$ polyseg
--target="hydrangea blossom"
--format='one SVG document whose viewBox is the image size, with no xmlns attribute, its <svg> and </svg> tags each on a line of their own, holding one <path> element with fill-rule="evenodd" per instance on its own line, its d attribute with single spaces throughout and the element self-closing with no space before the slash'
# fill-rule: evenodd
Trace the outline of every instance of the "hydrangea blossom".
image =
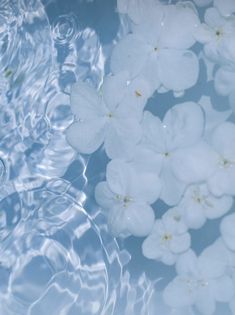
<svg viewBox="0 0 235 315">
<path fill-rule="evenodd" d="M 213 173 L 215 161 L 217 156 L 211 148 L 205 143 L 201 141 L 204 129 L 204 117 L 201 107 L 195 103 L 191 102 L 176 105 L 167 112 L 162 123 L 159 118 L 146 111 L 143 120 L 143 139 L 141 145 L 149 148 L 154 151 L 162 165 L 160 176 L 162 183 L 162 189 L 160 198 L 169 205 L 174 205 L 178 203 L 188 183 L 200 181 L 206 179 Z"/>
<path fill-rule="evenodd" d="M 166 304 L 176 308 L 186 306 L 191 306 L 195 305 L 197 309 L 202 313 L 200 314 L 210 315 L 214 314 L 216 306 L 216 302 L 228 302 L 232 299 L 234 292 L 234 285 L 231 278 L 225 274 L 225 264 L 219 252 L 215 251 L 214 248 L 207 248 L 198 258 L 193 251 L 189 251 L 179 257 L 176 267 L 178 275 L 168 285 L 165 289 L 163 295 Z"/>
<path fill-rule="evenodd" d="M 127 69 L 132 78 L 142 75 L 151 83 L 153 90 L 162 87 L 166 90 L 173 90 L 177 93 L 181 94 L 184 90 L 193 86 L 197 81 L 199 69 L 198 60 L 196 56 L 192 51 L 188 50 L 195 42 L 193 34 L 199 23 L 198 16 L 190 6 L 177 4 L 165 6 L 159 5 L 151 6 L 151 10 L 142 10 L 140 18 L 135 21 L 132 26 L 132 33 L 128 35 L 121 40 L 114 49 L 111 58 L 111 69 L 114 74 Z"/>
<path fill-rule="evenodd" d="M 159 260 L 168 265 L 171 265 L 175 263 L 178 255 L 188 250 L 190 246 L 191 239 L 189 233 L 185 231 L 182 227 L 180 220 L 176 216 L 171 218 L 170 216 L 166 216 L 161 219 L 156 220 L 153 228 L 150 234 L 143 243 L 142 248 L 144 256 L 151 259 Z"/>
<path fill-rule="evenodd" d="M 127 85 L 128 74 L 123 72 L 115 76 L 110 76 L 105 79 L 100 91 L 98 92 L 87 84 L 79 81 L 73 87 L 71 93 L 71 108 L 76 117 L 76 121 L 67 129 L 67 140 L 75 149 L 81 153 L 89 154 L 95 152 L 104 142 L 104 147 L 107 154 L 110 158 L 128 157 L 133 154 L 133 150 L 136 144 L 140 141 L 142 133 L 140 124 L 143 108 L 147 99 L 151 95 L 148 84 L 143 78 L 139 78 L 128 84 Z"/>
<path fill-rule="evenodd" d="M 106 181 L 98 184 L 95 191 L 95 196 L 98 203 L 107 212 L 110 229 L 115 236 L 122 235 L 132 234 L 136 236 L 144 236 L 149 234 L 152 228 L 154 221 L 154 213 L 150 205 L 158 199 L 161 187 L 157 173 L 144 171 L 138 168 L 138 164 L 125 162 L 117 159 L 112 161 L 107 165 Z"/>
<path fill-rule="evenodd" d="M 217 158 L 217 163 L 215 173 L 209 178 L 208 183 L 209 188 L 212 193 L 217 196 L 221 196 L 224 194 L 231 195 L 235 195 L 235 149 L 233 145 L 235 138 L 235 125 L 230 122 L 225 122 L 218 126 L 214 131 L 212 135 L 211 143 L 214 148 L 217 152 L 218 157 Z"/>
<path fill-rule="evenodd" d="M 190 228 L 197 229 L 203 226 L 207 219 L 213 219 L 218 218 L 222 216 L 229 211 L 233 203 L 233 198 L 229 196 L 216 197 L 210 193 L 206 184 L 200 184 L 196 185 L 192 185 L 188 187 L 178 207 L 183 211 L 182 217 L 186 224 Z"/>
<path fill-rule="evenodd" d="M 235 221 L 235 214 L 231 214 L 231 215 L 226 216 L 222 221 L 220 226 L 221 236 L 223 240 L 226 245 L 230 250 L 235 251 L 235 231 L 234 227 Z"/>
<path fill-rule="evenodd" d="M 233 18 L 228 19 L 223 17 L 216 8 L 208 8 L 206 11 L 204 19 L 205 19 L 205 23 L 201 24 L 195 34 L 195 38 L 200 42 L 204 44 L 204 51 L 207 57 L 213 61 L 222 64 L 230 64 L 233 62 L 235 55 L 233 47 L 235 42 L 235 19 Z"/>
</svg>

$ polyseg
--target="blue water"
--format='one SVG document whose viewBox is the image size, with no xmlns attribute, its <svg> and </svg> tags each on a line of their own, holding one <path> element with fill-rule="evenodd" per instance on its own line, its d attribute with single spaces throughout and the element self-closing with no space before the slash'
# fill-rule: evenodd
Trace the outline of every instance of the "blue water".
<svg viewBox="0 0 235 315">
<path fill-rule="evenodd" d="M 101 85 L 104 75 L 109 72 L 109 65 L 107 61 L 114 43 L 128 31 L 128 21 L 116 13 L 114 0 L 41 0 L 0 0 L 0 180 L 0 315 L 90 315 L 149 315 L 150 301 L 155 285 L 160 291 L 175 274 L 174 268 L 144 258 L 141 252 L 142 239 L 131 238 L 115 240 L 108 232 L 105 218 L 100 212 L 93 195 L 95 185 L 105 177 L 105 171 L 108 160 L 102 149 L 91 156 L 80 155 L 73 150 L 66 141 L 64 132 L 73 120 L 69 97 L 71 85 L 79 79 L 90 81 L 97 87 Z M 176 100 L 171 93 L 156 95 L 150 99 L 146 108 L 162 117 L 171 106 L 187 99 L 198 101 L 202 94 L 210 95 L 217 109 L 229 108 L 227 100 L 216 95 L 212 83 L 206 82 L 205 67 L 201 62 L 201 77 L 198 86 L 187 91 L 184 96 Z M 213 221 L 206 224 L 203 230 L 192 232 L 192 246 L 198 253 L 219 235 L 219 221 Z M 154 206 L 157 218 L 168 208 L 161 202 L 157 202 Z M 156 102 L 165 106 L 155 106 Z"/>
</svg>

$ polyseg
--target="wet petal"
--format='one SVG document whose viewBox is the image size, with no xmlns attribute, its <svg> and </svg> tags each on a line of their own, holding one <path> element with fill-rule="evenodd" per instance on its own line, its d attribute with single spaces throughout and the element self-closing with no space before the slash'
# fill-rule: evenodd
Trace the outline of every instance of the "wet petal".
<svg viewBox="0 0 235 315">
<path fill-rule="evenodd" d="M 157 260 L 161 259 L 162 255 L 163 255 L 163 251 L 162 247 L 158 246 L 159 239 L 154 236 L 155 235 L 151 235 L 145 239 L 142 245 L 142 251 L 144 256 L 149 259 L 153 259 Z"/>
<path fill-rule="evenodd" d="M 95 189 L 95 198 L 97 203 L 106 211 L 112 210 L 111 209 L 112 207 L 116 205 L 117 201 L 115 199 L 115 195 L 110 189 L 106 181 L 98 183 Z"/>
<path fill-rule="evenodd" d="M 174 236 L 170 242 L 170 249 L 173 253 L 178 254 L 182 253 L 186 251 L 190 248 L 191 241 L 190 234 L 188 233 L 183 233 L 185 234 Z"/>
<path fill-rule="evenodd" d="M 96 90 L 86 82 L 79 81 L 73 85 L 71 91 L 71 107 L 72 111 L 79 119 L 83 120 L 95 118 L 98 116 L 103 115 L 105 111 L 104 106 L 103 106 Z"/>
<path fill-rule="evenodd" d="M 126 210 L 125 215 L 126 225 L 129 231 L 132 235 L 140 237 L 148 235 L 150 233 L 153 226 L 155 217 L 152 208 L 148 205 L 144 203 L 136 203 L 134 202 L 129 205 Z"/>
<path fill-rule="evenodd" d="M 208 286 L 204 286 L 206 287 L 202 287 L 197 293 L 196 303 L 195 303 L 198 310 L 203 314 L 209 315 L 213 315 L 216 309 L 216 305 L 215 300 L 213 294 Z"/>
<path fill-rule="evenodd" d="M 71 125 L 66 131 L 66 138 L 69 144 L 76 150 L 81 153 L 86 154 L 90 154 L 94 152 L 100 147 L 104 140 L 105 128 L 105 119 L 100 118 L 102 119 L 98 119 L 90 120 L 86 122 L 76 122 Z"/>
<path fill-rule="evenodd" d="M 220 302 L 228 302 L 232 299 L 235 292 L 234 287 L 234 285 L 231 278 L 227 276 L 224 276 L 214 281 L 213 289 L 213 293 L 215 297 L 216 300 Z"/>
<path fill-rule="evenodd" d="M 192 9 L 192 7 L 185 5 L 186 6 L 180 5 L 170 5 L 165 7 L 165 13 L 161 35 L 161 44 L 163 47 L 181 49 L 186 49 L 191 47 L 195 42 L 195 40 L 193 36 L 196 30 L 197 26 L 200 22 L 195 10 Z"/>
<path fill-rule="evenodd" d="M 148 57 L 150 51 L 150 47 L 141 39 L 136 36 L 131 34 L 132 35 L 128 35 L 117 44 L 114 49 L 112 53 L 111 60 L 111 71 L 115 74 L 121 71 L 128 71 L 132 78 L 139 74 L 143 68 Z"/>
<path fill-rule="evenodd" d="M 219 167 L 216 172 L 212 177 L 208 179 L 208 186 L 210 191 L 216 196 L 220 197 L 224 195 L 224 194 L 231 195 L 235 195 L 235 167 L 227 168 L 223 168 L 219 166 Z"/>
<path fill-rule="evenodd" d="M 163 49 L 159 54 L 159 77 L 161 82 L 167 89 L 177 91 L 183 91 L 195 85 L 198 79 L 199 71 L 199 64 L 197 56 L 191 51 L 183 50 Z"/>
<path fill-rule="evenodd" d="M 213 8 L 209 8 L 206 10 L 204 18 L 206 23 L 212 28 L 215 29 L 224 25 L 225 24 L 225 20 L 224 19 L 220 14 L 216 8 L 212 7 Z"/>
<path fill-rule="evenodd" d="M 226 245 L 230 250 L 235 251 L 235 228 L 234 230 L 235 222 L 235 214 L 231 214 L 231 215 L 225 217 L 222 221 L 220 226 L 220 230 L 222 238 L 224 241 Z"/>
<path fill-rule="evenodd" d="M 220 125 L 215 129 L 213 134 L 212 137 L 212 144 L 216 151 L 220 153 L 223 157 L 229 159 L 229 160 L 234 161 L 235 157 L 235 146 L 231 145 L 235 142 L 235 124 L 234 124 L 230 122 L 224 122 L 224 123 Z"/>
<path fill-rule="evenodd" d="M 189 146 L 189 145 L 193 144 L 199 140 L 202 135 L 204 128 L 204 120 L 203 113 L 200 107 L 196 103 L 190 102 L 186 102 L 181 104 L 176 105 L 169 110 L 164 117 L 163 124 L 167 142 L 167 148 L 171 150 Z"/>
<path fill-rule="evenodd" d="M 197 144 L 191 147 L 182 149 L 175 152 L 172 158 L 172 168 L 175 175 L 178 179 L 188 184 L 193 183 L 201 182 L 207 180 L 216 170 L 217 165 L 218 161 L 218 155 L 213 151 L 209 145 L 202 141 Z"/>
<path fill-rule="evenodd" d="M 127 81 L 129 77 L 128 73 L 124 71 L 113 76 L 108 76 L 105 78 L 100 92 L 103 97 L 104 100 L 106 105 L 109 109 L 110 111 L 114 110 L 121 101 L 123 99 L 125 92 L 127 88 Z"/>
<path fill-rule="evenodd" d="M 220 95 L 227 96 L 234 90 L 235 78 L 235 72 L 225 68 L 221 67 L 216 73 L 215 78 L 215 88 L 216 90 Z"/>
<path fill-rule="evenodd" d="M 223 16 L 227 17 L 231 15 L 231 14 L 235 12 L 235 4 L 234 0 L 214 0 L 214 5 L 220 12 Z"/>
</svg>

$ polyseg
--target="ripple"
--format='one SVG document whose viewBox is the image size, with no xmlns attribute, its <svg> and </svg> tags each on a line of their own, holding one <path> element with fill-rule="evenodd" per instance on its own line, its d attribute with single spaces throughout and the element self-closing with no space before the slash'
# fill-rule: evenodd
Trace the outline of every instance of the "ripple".
<svg viewBox="0 0 235 315">
<path fill-rule="evenodd" d="M 60 183 L 52 181 L 45 188 L 24 192 L 19 197 L 24 200 L 20 208 L 16 207 L 17 211 L 21 210 L 21 214 L 15 222 L 13 232 L 0 244 L 0 255 L 1 259 L 0 272 L 1 279 L 0 304 L 0 313 L 8 315 L 38 315 L 45 314 L 56 315 L 62 313 L 66 315 L 83 315 L 91 314 L 98 315 L 127 314 L 122 301 L 131 298 L 134 305 L 140 303 L 141 298 L 135 288 L 130 286 L 130 278 L 127 273 L 123 276 L 123 266 L 129 259 L 129 255 L 124 251 L 120 251 L 117 244 L 107 232 L 105 221 L 99 212 L 94 212 L 91 217 L 81 206 L 79 200 L 83 199 L 82 193 L 77 192 L 76 197 L 68 182 L 60 180 Z M 142 283 L 137 287 L 146 290 Z M 133 307 L 128 306 L 128 311 Z"/>
<path fill-rule="evenodd" d="M 79 36 L 77 21 L 75 16 L 71 14 L 67 14 L 69 15 L 62 15 L 57 18 L 54 22 L 52 26 L 52 31 L 53 39 L 54 39 L 56 43 L 63 45 L 68 43 L 74 39 L 78 36 Z"/>
</svg>

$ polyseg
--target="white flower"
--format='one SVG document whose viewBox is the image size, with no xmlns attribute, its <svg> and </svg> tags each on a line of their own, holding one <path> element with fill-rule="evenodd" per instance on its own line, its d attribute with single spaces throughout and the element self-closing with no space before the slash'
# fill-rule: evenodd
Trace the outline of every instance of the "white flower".
<svg viewBox="0 0 235 315">
<path fill-rule="evenodd" d="M 229 211 L 233 203 L 233 198 L 229 196 L 224 196 L 220 198 L 214 196 L 210 193 L 206 184 L 194 185 L 188 187 L 178 207 L 180 208 L 183 213 L 182 216 L 183 219 L 189 228 L 197 229 L 203 226 L 207 219 L 213 219 L 218 218 L 222 216 Z"/>
<path fill-rule="evenodd" d="M 207 144 L 201 141 L 204 129 L 204 117 L 201 107 L 195 103 L 189 102 L 176 105 L 167 112 L 162 123 L 159 118 L 155 117 L 149 112 L 144 112 L 143 127 L 143 140 L 141 145 L 149 148 L 154 151 L 156 155 L 158 155 L 162 165 L 162 169 L 160 176 L 162 183 L 162 189 L 160 198 L 166 203 L 170 205 L 174 205 L 178 203 L 185 189 L 186 184 L 204 180 L 210 176 L 214 170 L 212 162 L 217 156 L 210 148 Z"/>
<path fill-rule="evenodd" d="M 67 130 L 67 140 L 73 147 L 81 153 L 90 154 L 97 150 L 103 143 L 107 154 L 111 158 L 128 157 L 133 154 L 133 149 L 140 139 L 142 133 L 140 124 L 143 108 L 147 99 L 150 95 L 148 85 L 145 80 L 140 78 L 135 80 L 128 85 L 127 83 L 128 75 L 125 73 L 121 73 L 115 76 L 111 76 L 106 78 L 101 89 L 100 94 L 86 83 L 78 82 L 73 86 L 71 93 L 71 108 L 77 119 Z"/>
<path fill-rule="evenodd" d="M 234 53 L 235 33 L 235 18 L 227 19 L 222 17 L 216 8 L 210 8 L 206 10 L 204 20 L 205 18 L 205 23 L 200 25 L 196 33 L 195 34 L 195 38 L 200 42 L 204 44 L 204 51 L 206 56 L 213 61 L 222 64 L 230 64 L 234 62 L 235 52 Z"/>
<path fill-rule="evenodd" d="M 180 229 L 182 229 L 181 222 L 176 219 L 173 219 L 168 216 L 155 221 L 154 226 L 150 234 L 143 243 L 142 248 L 143 254 L 148 258 L 152 259 L 159 260 L 168 265 L 171 265 L 175 263 L 178 255 L 188 250 L 190 246 L 191 241 L 189 233 Z"/>
<path fill-rule="evenodd" d="M 195 42 L 193 34 L 199 22 L 197 14 L 189 5 L 179 5 L 156 6 L 147 11 L 141 10 L 141 20 L 132 24 L 132 34 L 127 35 L 124 39 L 120 41 L 114 49 L 111 58 L 111 69 L 114 74 L 124 70 L 128 71 L 132 77 L 143 75 L 152 85 L 153 90 L 157 89 L 162 85 L 165 90 L 173 90 L 178 93 L 193 86 L 197 82 L 199 67 L 197 57 L 192 51 L 188 50 Z"/>
<path fill-rule="evenodd" d="M 214 82 L 217 93 L 223 96 L 230 96 L 235 90 L 235 67 L 233 70 L 231 67 L 227 67 L 226 66 L 219 68 L 215 75 Z"/>
<path fill-rule="evenodd" d="M 194 304 L 201 314 L 211 315 L 214 314 L 216 306 L 216 302 L 229 302 L 233 296 L 234 292 L 234 286 L 230 277 L 224 274 L 225 270 L 225 265 L 222 260 L 220 252 L 215 251 L 214 248 L 208 248 L 197 258 L 193 251 L 189 251 L 179 257 L 176 267 L 178 275 L 165 289 L 163 294 L 165 303 L 172 307 L 194 306 Z"/>
<path fill-rule="evenodd" d="M 226 245 L 230 250 L 235 251 L 235 228 L 234 230 L 235 222 L 235 214 L 231 214 L 231 215 L 226 216 L 222 221 L 220 226 L 221 236 L 223 240 Z"/>
<path fill-rule="evenodd" d="M 129 163 L 119 160 L 113 160 L 108 164 L 106 176 L 107 182 L 102 182 L 97 185 L 95 192 L 95 196 L 98 204 L 107 212 L 110 229 L 115 236 L 129 233 L 138 236 L 144 236 L 149 234 L 152 228 L 154 221 L 154 213 L 150 205 L 158 199 L 161 187 L 157 172 L 148 172 L 139 168 L 139 164 Z"/>
<path fill-rule="evenodd" d="M 214 0 L 214 5 L 220 12 L 223 16 L 227 17 L 231 15 L 235 12 L 235 1 L 233 0 Z"/>
<path fill-rule="evenodd" d="M 217 196 L 221 196 L 225 194 L 230 195 L 235 195 L 235 149 L 234 145 L 235 139 L 235 125 L 230 122 L 225 122 L 217 127 L 214 131 L 212 135 L 211 143 L 213 147 L 217 153 L 217 160 L 216 169 L 213 175 L 209 178 L 208 183 L 209 188 L 212 193 Z"/>
</svg>

